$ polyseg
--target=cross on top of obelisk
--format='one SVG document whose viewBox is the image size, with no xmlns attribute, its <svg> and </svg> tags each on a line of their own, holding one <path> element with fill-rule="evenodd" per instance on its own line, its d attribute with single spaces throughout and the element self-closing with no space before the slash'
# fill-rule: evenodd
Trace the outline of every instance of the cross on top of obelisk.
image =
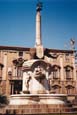
<svg viewBox="0 0 77 115">
<path fill-rule="evenodd" d="M 38 0 L 38 1 L 36 9 L 37 11 L 41 11 L 42 9 L 42 2 L 41 2 Z"/>
</svg>

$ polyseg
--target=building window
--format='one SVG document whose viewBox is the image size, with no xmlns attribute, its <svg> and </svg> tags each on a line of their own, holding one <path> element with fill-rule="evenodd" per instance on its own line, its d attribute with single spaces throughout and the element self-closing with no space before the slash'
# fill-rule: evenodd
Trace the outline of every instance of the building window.
<svg viewBox="0 0 77 115">
<path fill-rule="evenodd" d="M 13 68 L 13 76 L 15 77 L 19 77 L 17 78 L 22 77 L 23 73 L 22 71 L 22 67 L 17 67 L 17 66 Z"/>
<path fill-rule="evenodd" d="M 11 86 L 10 90 L 10 94 L 20 94 L 20 93 L 22 90 L 22 81 L 20 80 L 13 80 L 15 81 L 10 81 L 10 86 Z"/>
<path fill-rule="evenodd" d="M 70 70 L 66 70 L 66 79 L 69 79 L 70 77 Z"/>
<path fill-rule="evenodd" d="M 67 79 L 72 79 L 73 77 L 73 67 L 72 67 L 68 65 L 65 67 L 66 79 L 69 80 Z"/>
<path fill-rule="evenodd" d="M 15 67 L 14 68 L 14 72 L 15 76 L 20 77 L 22 77 L 22 64 L 24 63 L 24 59 L 20 58 L 13 60 L 13 63 Z"/>
<path fill-rule="evenodd" d="M 70 94 L 74 94 L 74 87 L 70 85 L 68 85 L 67 84 L 66 89 L 67 92 L 65 93 Z"/>
<path fill-rule="evenodd" d="M 66 53 L 65 56 L 66 63 L 67 62 L 71 61 L 70 60 L 69 55 L 69 53 Z"/>
<path fill-rule="evenodd" d="M 23 52 L 21 50 L 19 53 L 20 58 L 21 57 L 23 56 Z"/>
<path fill-rule="evenodd" d="M 57 85 L 53 85 L 55 86 L 52 86 L 53 92 L 56 93 L 60 93 L 60 91 L 61 87 Z"/>
<path fill-rule="evenodd" d="M 53 65 L 52 69 L 53 67 L 52 71 L 53 75 L 53 79 L 59 79 L 60 77 L 60 67 L 57 65 Z"/>
<path fill-rule="evenodd" d="M 53 77 L 54 79 L 58 78 L 57 75 L 58 71 L 56 70 L 54 70 L 53 73 Z"/>
</svg>

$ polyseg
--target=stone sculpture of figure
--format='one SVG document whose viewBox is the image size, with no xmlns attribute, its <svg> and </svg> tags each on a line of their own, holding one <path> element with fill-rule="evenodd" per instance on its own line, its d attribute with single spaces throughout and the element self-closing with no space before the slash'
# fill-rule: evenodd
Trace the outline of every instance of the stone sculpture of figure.
<svg viewBox="0 0 77 115">
<path fill-rule="evenodd" d="M 45 76 L 45 71 L 42 67 L 38 66 L 39 67 L 35 68 L 34 72 L 34 76 L 35 78 L 39 78 L 43 76 L 44 74 Z"/>
<path fill-rule="evenodd" d="M 38 64 L 37 68 L 36 66 L 33 72 L 33 78 L 32 76 L 33 79 L 32 84 L 33 82 L 32 87 L 31 93 L 42 94 L 44 94 L 49 93 L 49 89 L 48 82 L 46 78 L 46 70 L 41 66 L 43 65 L 39 66 Z M 36 88 L 35 86 L 36 84 Z"/>
<path fill-rule="evenodd" d="M 41 74 L 42 70 L 41 72 L 41 67 L 39 65 L 36 69 L 35 67 L 35 73 L 36 73 L 39 74 L 37 73 Z"/>
<path fill-rule="evenodd" d="M 23 77 L 23 88 L 22 86 L 23 93 L 30 93 L 29 88 L 29 86 L 31 78 L 31 73 L 29 72 L 24 72 Z"/>
</svg>

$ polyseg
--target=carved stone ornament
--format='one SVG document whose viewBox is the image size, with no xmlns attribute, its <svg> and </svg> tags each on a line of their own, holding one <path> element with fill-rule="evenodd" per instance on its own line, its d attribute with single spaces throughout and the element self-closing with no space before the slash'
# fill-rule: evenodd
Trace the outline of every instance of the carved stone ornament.
<svg viewBox="0 0 77 115">
<path fill-rule="evenodd" d="M 37 57 L 41 59 L 44 55 L 43 46 L 37 46 L 36 49 L 36 53 Z"/>
</svg>

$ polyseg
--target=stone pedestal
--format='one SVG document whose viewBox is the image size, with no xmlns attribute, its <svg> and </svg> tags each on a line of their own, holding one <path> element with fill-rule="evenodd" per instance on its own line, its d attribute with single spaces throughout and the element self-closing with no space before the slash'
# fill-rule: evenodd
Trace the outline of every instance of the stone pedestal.
<svg viewBox="0 0 77 115">
<path fill-rule="evenodd" d="M 65 112 L 71 112 L 71 108 L 68 105 L 66 95 L 62 94 L 49 94 L 49 89 L 48 80 L 47 78 L 49 76 L 49 73 L 47 74 L 48 71 L 47 69 L 48 65 L 49 64 L 41 60 L 31 60 L 33 61 L 28 61 L 24 63 L 24 68 L 30 68 L 28 69 L 24 69 L 23 74 L 23 83 L 22 94 L 12 95 L 11 95 L 10 99 L 10 103 L 7 109 L 7 110 L 11 110 L 9 112 L 12 114 L 14 114 L 15 111 L 15 114 L 37 114 L 35 115 L 40 114 L 56 113 Z M 28 94 L 26 93 L 30 92 L 30 94 Z M 46 73 L 47 75 L 47 77 L 46 77 Z"/>
<path fill-rule="evenodd" d="M 69 107 L 67 102 L 66 95 L 60 94 L 41 94 L 37 95 L 31 94 L 24 94 L 20 95 L 12 95 L 11 98 L 9 106 L 10 107 L 6 108 L 12 112 L 14 112 L 15 110 L 16 114 L 22 114 L 22 113 L 26 115 L 27 114 L 34 114 L 32 115 L 37 114 L 43 114 L 54 113 L 58 113 L 62 112 L 60 113 L 70 112 L 72 111 L 71 107 Z"/>
</svg>

